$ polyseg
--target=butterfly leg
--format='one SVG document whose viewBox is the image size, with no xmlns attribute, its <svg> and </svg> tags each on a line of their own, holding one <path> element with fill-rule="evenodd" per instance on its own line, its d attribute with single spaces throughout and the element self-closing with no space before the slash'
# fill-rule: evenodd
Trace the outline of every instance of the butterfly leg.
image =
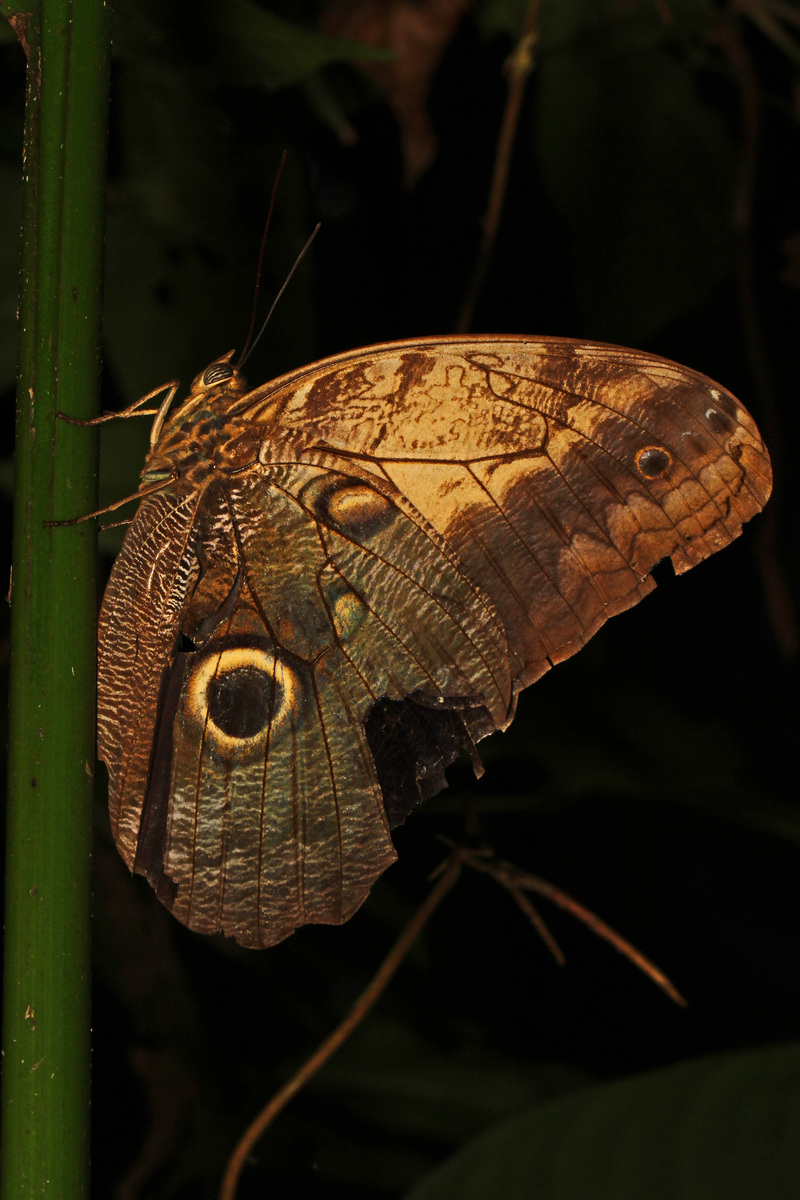
<svg viewBox="0 0 800 1200">
<path fill-rule="evenodd" d="M 94 418 L 80 419 L 58 411 L 55 416 L 70 424 L 80 426 L 96 426 L 112 420 L 147 415 L 156 416 L 150 436 L 150 446 L 155 445 L 170 406 L 178 389 L 179 381 L 173 380 L 152 390 L 119 412 L 106 413 Z M 141 488 L 135 493 L 111 504 L 104 508 L 72 519 L 60 521 L 48 521 L 43 524 L 49 527 L 60 527 L 78 524 L 113 511 L 131 501 L 164 489 L 173 481 L 174 475 L 170 476 L 153 484 Z M 141 407 L 165 391 L 164 398 L 157 409 Z"/>
<path fill-rule="evenodd" d="M 75 518 L 57 521 L 44 521 L 45 527 L 62 527 L 75 525 L 98 517 L 115 510 L 130 502 L 140 499 L 150 494 L 163 490 L 173 482 L 175 475 L 170 475 L 165 478 L 147 486 L 141 488 L 136 492 L 113 503 L 100 510 L 94 511 Z"/>
<path fill-rule="evenodd" d="M 138 399 L 121 411 L 104 413 L 96 417 L 83 419 L 72 416 L 61 411 L 56 411 L 56 417 L 71 425 L 92 427 L 117 419 L 126 419 L 132 417 L 150 415 L 158 417 L 163 411 L 165 415 L 177 391 L 179 380 L 173 380 L 156 388 Z M 166 395 L 159 408 L 143 408 L 142 406 L 166 390 Z M 160 424 L 164 424 L 162 415 Z"/>
</svg>

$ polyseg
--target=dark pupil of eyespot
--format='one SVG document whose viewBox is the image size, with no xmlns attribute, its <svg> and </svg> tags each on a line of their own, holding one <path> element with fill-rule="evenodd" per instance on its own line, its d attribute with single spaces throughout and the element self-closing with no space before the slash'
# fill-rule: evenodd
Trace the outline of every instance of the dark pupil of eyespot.
<svg viewBox="0 0 800 1200">
<path fill-rule="evenodd" d="M 273 694 L 273 676 L 251 667 L 241 667 L 220 676 L 210 685 L 208 696 L 209 717 L 218 728 L 229 737 L 243 739 L 255 736 L 268 722 L 271 705 L 278 699 Z"/>
<path fill-rule="evenodd" d="M 669 467 L 670 461 L 669 457 L 664 451 L 654 448 L 645 450 L 641 455 L 639 463 L 641 471 L 645 476 L 654 477 L 662 473 Z"/>
</svg>

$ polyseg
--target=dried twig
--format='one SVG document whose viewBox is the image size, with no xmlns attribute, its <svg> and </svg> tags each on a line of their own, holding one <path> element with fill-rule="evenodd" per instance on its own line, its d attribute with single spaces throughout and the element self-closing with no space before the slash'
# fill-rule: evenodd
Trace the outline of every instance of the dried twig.
<svg viewBox="0 0 800 1200">
<path fill-rule="evenodd" d="M 486 274 L 499 227 L 507 186 L 511 159 L 527 81 L 535 65 L 535 50 L 538 42 L 540 14 L 543 0 L 529 0 L 522 31 L 518 43 L 506 63 L 506 70 L 509 80 L 508 94 L 501 124 L 481 239 L 472 276 L 458 319 L 455 332 L 468 332 L 472 323 L 475 308 Z"/>
<path fill-rule="evenodd" d="M 739 92 L 742 147 L 739 180 L 734 200 L 733 223 L 739 238 L 739 262 L 737 276 L 739 305 L 751 375 L 762 414 L 767 443 L 771 448 L 776 480 L 782 477 L 782 441 L 777 406 L 769 368 L 764 335 L 757 302 L 753 240 L 753 208 L 761 130 L 761 101 L 757 76 L 737 23 L 730 19 L 719 22 L 713 32 L 713 38 L 722 51 Z M 796 652 L 798 644 L 797 622 L 788 586 L 776 552 L 780 493 L 778 489 L 760 524 L 758 543 L 758 557 L 767 610 L 778 645 L 786 657 Z M 751 4 L 746 10 L 752 18 L 755 5 Z"/>
<path fill-rule="evenodd" d="M 677 1004 L 685 1008 L 686 1001 L 663 972 L 634 946 L 598 916 L 568 894 L 542 878 L 524 871 L 512 863 L 497 859 L 489 848 L 473 849 L 453 846 L 453 853 L 458 855 L 463 864 L 488 875 L 507 890 L 529 917 L 559 962 L 564 962 L 564 957 L 539 915 L 523 894 L 531 891 L 543 896 L 564 910 L 569 912 L 600 937 L 605 940 L 642 971 Z M 542 926 L 546 932 L 542 935 Z"/>
<path fill-rule="evenodd" d="M 461 868 L 460 856 L 453 855 L 442 864 L 438 881 L 397 940 L 371 981 L 340 1024 L 321 1044 L 315 1052 L 265 1106 L 253 1121 L 240 1139 L 229 1160 L 219 1192 L 219 1200 L 233 1200 L 243 1166 L 254 1145 L 286 1105 L 322 1067 L 357 1027 L 382 994 L 427 922 L 458 878 Z"/>
</svg>

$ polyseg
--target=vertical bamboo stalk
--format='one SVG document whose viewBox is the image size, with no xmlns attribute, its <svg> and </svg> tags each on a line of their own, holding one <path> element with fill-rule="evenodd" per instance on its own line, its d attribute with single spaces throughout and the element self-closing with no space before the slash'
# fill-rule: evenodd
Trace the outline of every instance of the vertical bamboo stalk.
<svg viewBox="0 0 800 1200">
<path fill-rule="evenodd" d="M 50 1195 L 65 1200 L 89 1194 L 89 927 L 91 807 L 94 766 L 94 667 L 95 549 L 93 523 L 64 529 L 45 527 L 46 520 L 75 517 L 94 508 L 96 447 L 92 433 L 57 421 L 56 411 L 89 417 L 97 408 L 102 261 L 102 231 L 108 84 L 108 33 L 104 0 L 6 0 L 0 10 L 13 24 L 28 59 L 24 183 L 12 606 L 4 985 L 2 1197 L 11 1200 Z"/>
</svg>

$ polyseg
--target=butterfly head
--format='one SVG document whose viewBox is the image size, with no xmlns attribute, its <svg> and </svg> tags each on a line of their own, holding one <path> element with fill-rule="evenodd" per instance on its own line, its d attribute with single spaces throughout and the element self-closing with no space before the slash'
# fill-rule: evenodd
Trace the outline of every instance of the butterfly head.
<svg viewBox="0 0 800 1200">
<path fill-rule="evenodd" d="M 196 376 L 186 397 L 164 423 L 165 432 L 169 427 L 180 427 L 185 434 L 190 427 L 205 415 L 224 416 L 233 403 L 249 389 L 238 367 L 231 362 L 235 351 L 231 350 L 210 364 Z"/>
<path fill-rule="evenodd" d="M 190 398 L 200 392 L 215 391 L 230 383 L 230 379 L 236 379 L 239 373 L 231 360 L 235 354 L 235 350 L 228 350 L 228 354 L 223 354 L 212 362 L 192 380 L 192 385 L 190 391 Z"/>
</svg>

